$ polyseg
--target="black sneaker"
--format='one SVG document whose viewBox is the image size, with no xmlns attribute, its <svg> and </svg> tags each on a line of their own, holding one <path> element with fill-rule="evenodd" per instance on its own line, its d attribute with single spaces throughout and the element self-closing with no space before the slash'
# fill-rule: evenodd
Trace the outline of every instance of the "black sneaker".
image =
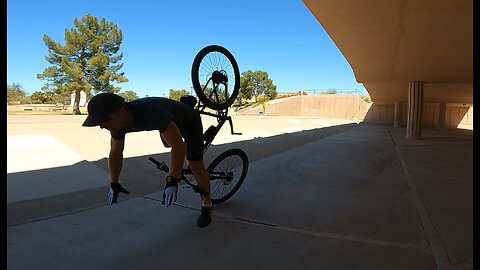
<svg viewBox="0 0 480 270">
<path fill-rule="evenodd" d="M 209 225 L 211 221 L 211 215 L 210 215 L 212 207 L 204 206 L 202 206 L 201 214 L 199 216 L 197 220 L 197 226 L 201 228 L 203 228 Z"/>
</svg>

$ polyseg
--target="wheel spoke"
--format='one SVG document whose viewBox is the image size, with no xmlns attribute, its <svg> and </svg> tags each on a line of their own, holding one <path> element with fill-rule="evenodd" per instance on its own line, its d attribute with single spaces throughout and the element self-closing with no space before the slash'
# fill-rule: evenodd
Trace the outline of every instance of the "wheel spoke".
<svg viewBox="0 0 480 270">
<path fill-rule="evenodd" d="M 225 196 L 230 193 L 237 184 L 240 179 L 242 175 L 243 167 L 243 161 L 240 156 L 236 155 L 232 155 L 227 157 L 217 164 L 214 169 L 212 174 L 216 176 L 216 172 L 221 172 L 226 175 L 231 174 L 233 175 L 233 179 L 222 177 L 219 179 L 213 179 L 211 182 L 211 195 L 212 199 L 217 199 Z"/>
</svg>

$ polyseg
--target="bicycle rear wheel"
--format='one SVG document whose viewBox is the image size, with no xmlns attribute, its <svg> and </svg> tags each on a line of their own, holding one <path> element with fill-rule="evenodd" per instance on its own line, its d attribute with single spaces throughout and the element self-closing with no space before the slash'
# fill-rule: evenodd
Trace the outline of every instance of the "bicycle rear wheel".
<svg viewBox="0 0 480 270">
<path fill-rule="evenodd" d="M 248 158 L 246 153 L 240 149 L 229 149 L 215 158 L 208 167 L 207 170 L 210 176 L 210 196 L 213 204 L 219 204 L 224 202 L 233 196 L 238 191 L 246 176 L 248 169 Z"/>
<path fill-rule="evenodd" d="M 221 110 L 226 109 L 233 104 L 238 94 L 240 85 L 240 75 L 237 63 L 233 56 L 228 50 L 221 46 L 217 45 L 210 45 L 199 51 L 194 59 L 191 72 L 193 87 L 200 101 L 206 106 L 215 110 Z"/>
</svg>

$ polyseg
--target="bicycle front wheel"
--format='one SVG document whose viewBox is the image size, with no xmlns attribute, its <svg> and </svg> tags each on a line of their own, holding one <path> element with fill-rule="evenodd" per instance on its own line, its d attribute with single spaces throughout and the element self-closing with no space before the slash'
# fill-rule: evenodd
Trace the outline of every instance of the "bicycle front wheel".
<svg viewBox="0 0 480 270">
<path fill-rule="evenodd" d="M 219 204 L 224 202 L 233 196 L 238 191 L 246 176 L 248 169 L 248 158 L 245 152 L 240 149 L 230 149 L 217 156 L 208 167 L 207 170 L 210 176 L 210 196 L 213 204 Z"/>
<path fill-rule="evenodd" d="M 240 75 L 237 63 L 233 56 L 228 50 L 221 46 L 217 45 L 210 45 L 199 51 L 194 59 L 191 72 L 193 87 L 200 101 L 206 106 L 215 110 L 221 110 L 226 109 L 233 104 L 238 94 L 240 85 Z"/>
</svg>

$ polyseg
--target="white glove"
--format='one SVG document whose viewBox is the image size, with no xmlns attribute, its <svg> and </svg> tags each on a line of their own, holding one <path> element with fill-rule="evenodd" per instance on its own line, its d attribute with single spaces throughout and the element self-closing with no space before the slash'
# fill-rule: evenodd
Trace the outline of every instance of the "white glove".
<svg viewBox="0 0 480 270">
<path fill-rule="evenodd" d="M 170 206 L 174 201 L 175 203 L 177 199 L 178 185 L 179 179 L 175 179 L 171 176 L 167 176 L 167 181 L 164 189 L 162 201 L 162 205 Z"/>
</svg>

